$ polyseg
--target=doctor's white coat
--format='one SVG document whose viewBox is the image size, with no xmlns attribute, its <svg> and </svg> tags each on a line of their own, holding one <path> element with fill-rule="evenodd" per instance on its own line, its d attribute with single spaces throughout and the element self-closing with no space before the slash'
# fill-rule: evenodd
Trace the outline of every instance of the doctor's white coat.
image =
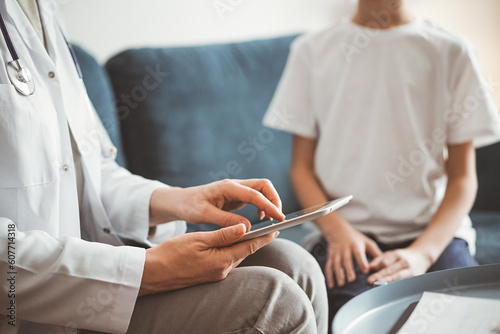
<svg viewBox="0 0 500 334">
<path fill-rule="evenodd" d="M 119 236 L 147 243 L 150 197 L 153 191 L 166 185 L 132 175 L 115 163 L 115 150 L 107 135 L 88 98 L 56 19 L 57 9 L 53 0 L 40 0 L 40 9 L 49 50 L 48 54 L 16 0 L 6 0 L 0 2 L 0 10 L 22 63 L 31 70 L 36 86 L 35 93 L 29 97 L 20 95 L 10 83 L 4 65 L 12 59 L 4 41 L 0 42 L 0 276 L 0 333 L 72 333 L 76 327 L 118 333 L 126 332 L 141 281 L 145 257 L 144 249 L 123 246 Z M 68 123 L 82 155 L 82 164 L 85 181 L 83 203 L 79 209 Z M 164 225 L 164 236 L 169 237 L 185 232 L 185 222 L 173 222 Z"/>
</svg>

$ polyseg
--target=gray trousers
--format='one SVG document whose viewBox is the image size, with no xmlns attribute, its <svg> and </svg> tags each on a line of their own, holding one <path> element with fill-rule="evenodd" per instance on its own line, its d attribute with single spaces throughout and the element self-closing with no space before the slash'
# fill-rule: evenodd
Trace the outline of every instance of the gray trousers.
<svg viewBox="0 0 500 334">
<path fill-rule="evenodd" d="M 243 333 L 262 334 L 281 333 L 285 334 L 300 333 L 327 334 L 328 305 L 326 289 L 322 272 L 315 259 L 305 250 L 293 242 L 282 239 L 277 239 L 270 244 L 250 256 L 225 279 L 219 282 L 205 284 L 171 292 L 140 297 L 136 303 L 128 332 L 132 334 L 154 334 L 158 333 L 187 334 L 228 334 Z M 81 333 L 94 333 L 86 330 Z"/>
</svg>

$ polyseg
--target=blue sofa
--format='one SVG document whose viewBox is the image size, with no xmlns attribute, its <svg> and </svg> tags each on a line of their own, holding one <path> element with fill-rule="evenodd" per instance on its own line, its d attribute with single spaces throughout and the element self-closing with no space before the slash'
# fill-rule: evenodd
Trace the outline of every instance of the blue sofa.
<svg viewBox="0 0 500 334">
<path fill-rule="evenodd" d="M 262 117 L 271 99 L 285 65 L 291 43 L 296 35 L 279 38 L 230 44 L 171 48 L 151 48 L 127 50 L 111 58 L 103 69 L 83 49 L 75 48 L 84 73 L 84 80 L 91 98 L 113 141 L 119 149 L 118 161 L 134 173 L 175 186 L 191 186 L 226 178 L 268 178 L 273 181 L 283 200 L 285 213 L 299 208 L 288 178 L 291 150 L 291 138 L 289 134 L 264 128 L 261 124 Z M 481 263 L 500 263 L 500 175 L 500 144 L 477 150 L 477 163 L 479 178 L 479 194 L 471 215 L 478 234 L 476 259 Z M 285 232 L 281 235 L 300 243 L 305 231 L 299 227 Z M 240 212 L 253 220 L 257 219 L 254 208 L 246 207 Z M 189 226 L 190 231 L 198 229 L 210 229 L 214 226 Z"/>
</svg>

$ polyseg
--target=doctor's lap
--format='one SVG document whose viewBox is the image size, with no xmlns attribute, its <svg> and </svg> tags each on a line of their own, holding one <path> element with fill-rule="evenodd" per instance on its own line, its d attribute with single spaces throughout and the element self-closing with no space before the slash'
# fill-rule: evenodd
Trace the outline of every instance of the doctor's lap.
<svg viewBox="0 0 500 334">
<path fill-rule="evenodd" d="M 327 333 L 327 320 L 326 292 L 324 286 L 324 279 L 316 262 L 301 247 L 287 240 L 277 239 L 274 242 L 256 252 L 245 260 L 222 281 L 200 285 L 170 292 L 139 297 L 127 333 L 215 333 Z M 96 333 L 91 331 L 83 331 L 82 334 Z"/>
</svg>

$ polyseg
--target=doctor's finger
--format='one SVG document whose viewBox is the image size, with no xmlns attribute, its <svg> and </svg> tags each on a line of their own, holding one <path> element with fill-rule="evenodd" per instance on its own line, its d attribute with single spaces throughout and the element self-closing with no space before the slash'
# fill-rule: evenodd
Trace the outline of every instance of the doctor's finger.
<svg viewBox="0 0 500 334">
<path fill-rule="evenodd" d="M 258 209 L 257 212 L 259 219 L 262 220 L 265 218 L 266 218 L 265 212 L 261 210 Z"/>
<path fill-rule="evenodd" d="M 237 224 L 237 225 L 220 229 L 216 231 L 208 232 L 199 232 L 195 235 L 204 243 L 206 248 L 220 248 L 229 246 L 238 241 L 244 235 L 246 231 L 246 227 L 242 224 Z"/>
<path fill-rule="evenodd" d="M 245 218 L 237 214 L 225 211 L 222 210 L 216 207 L 208 204 L 202 212 L 203 216 L 203 222 L 209 223 L 224 227 L 233 226 L 239 224 L 244 224 L 247 232 L 251 229 L 251 223 Z"/>
<path fill-rule="evenodd" d="M 270 201 L 277 207 L 281 210 L 282 206 L 282 202 L 279 195 L 271 181 L 267 179 L 252 179 L 248 180 L 240 180 L 240 184 L 248 186 L 260 192 Z"/>
<path fill-rule="evenodd" d="M 256 251 L 272 242 L 279 234 L 277 231 L 260 237 L 249 240 L 227 247 L 222 250 L 230 255 L 233 261 L 234 268 L 236 266 L 243 260 L 248 256 L 255 253 Z"/>
<path fill-rule="evenodd" d="M 265 212 L 268 216 L 281 221 L 284 219 L 284 216 L 280 209 L 265 196 L 261 192 L 237 182 L 228 182 L 224 183 L 225 197 L 227 200 L 234 201 L 242 201 L 240 202 L 251 204 L 255 206 L 260 210 Z"/>
</svg>

